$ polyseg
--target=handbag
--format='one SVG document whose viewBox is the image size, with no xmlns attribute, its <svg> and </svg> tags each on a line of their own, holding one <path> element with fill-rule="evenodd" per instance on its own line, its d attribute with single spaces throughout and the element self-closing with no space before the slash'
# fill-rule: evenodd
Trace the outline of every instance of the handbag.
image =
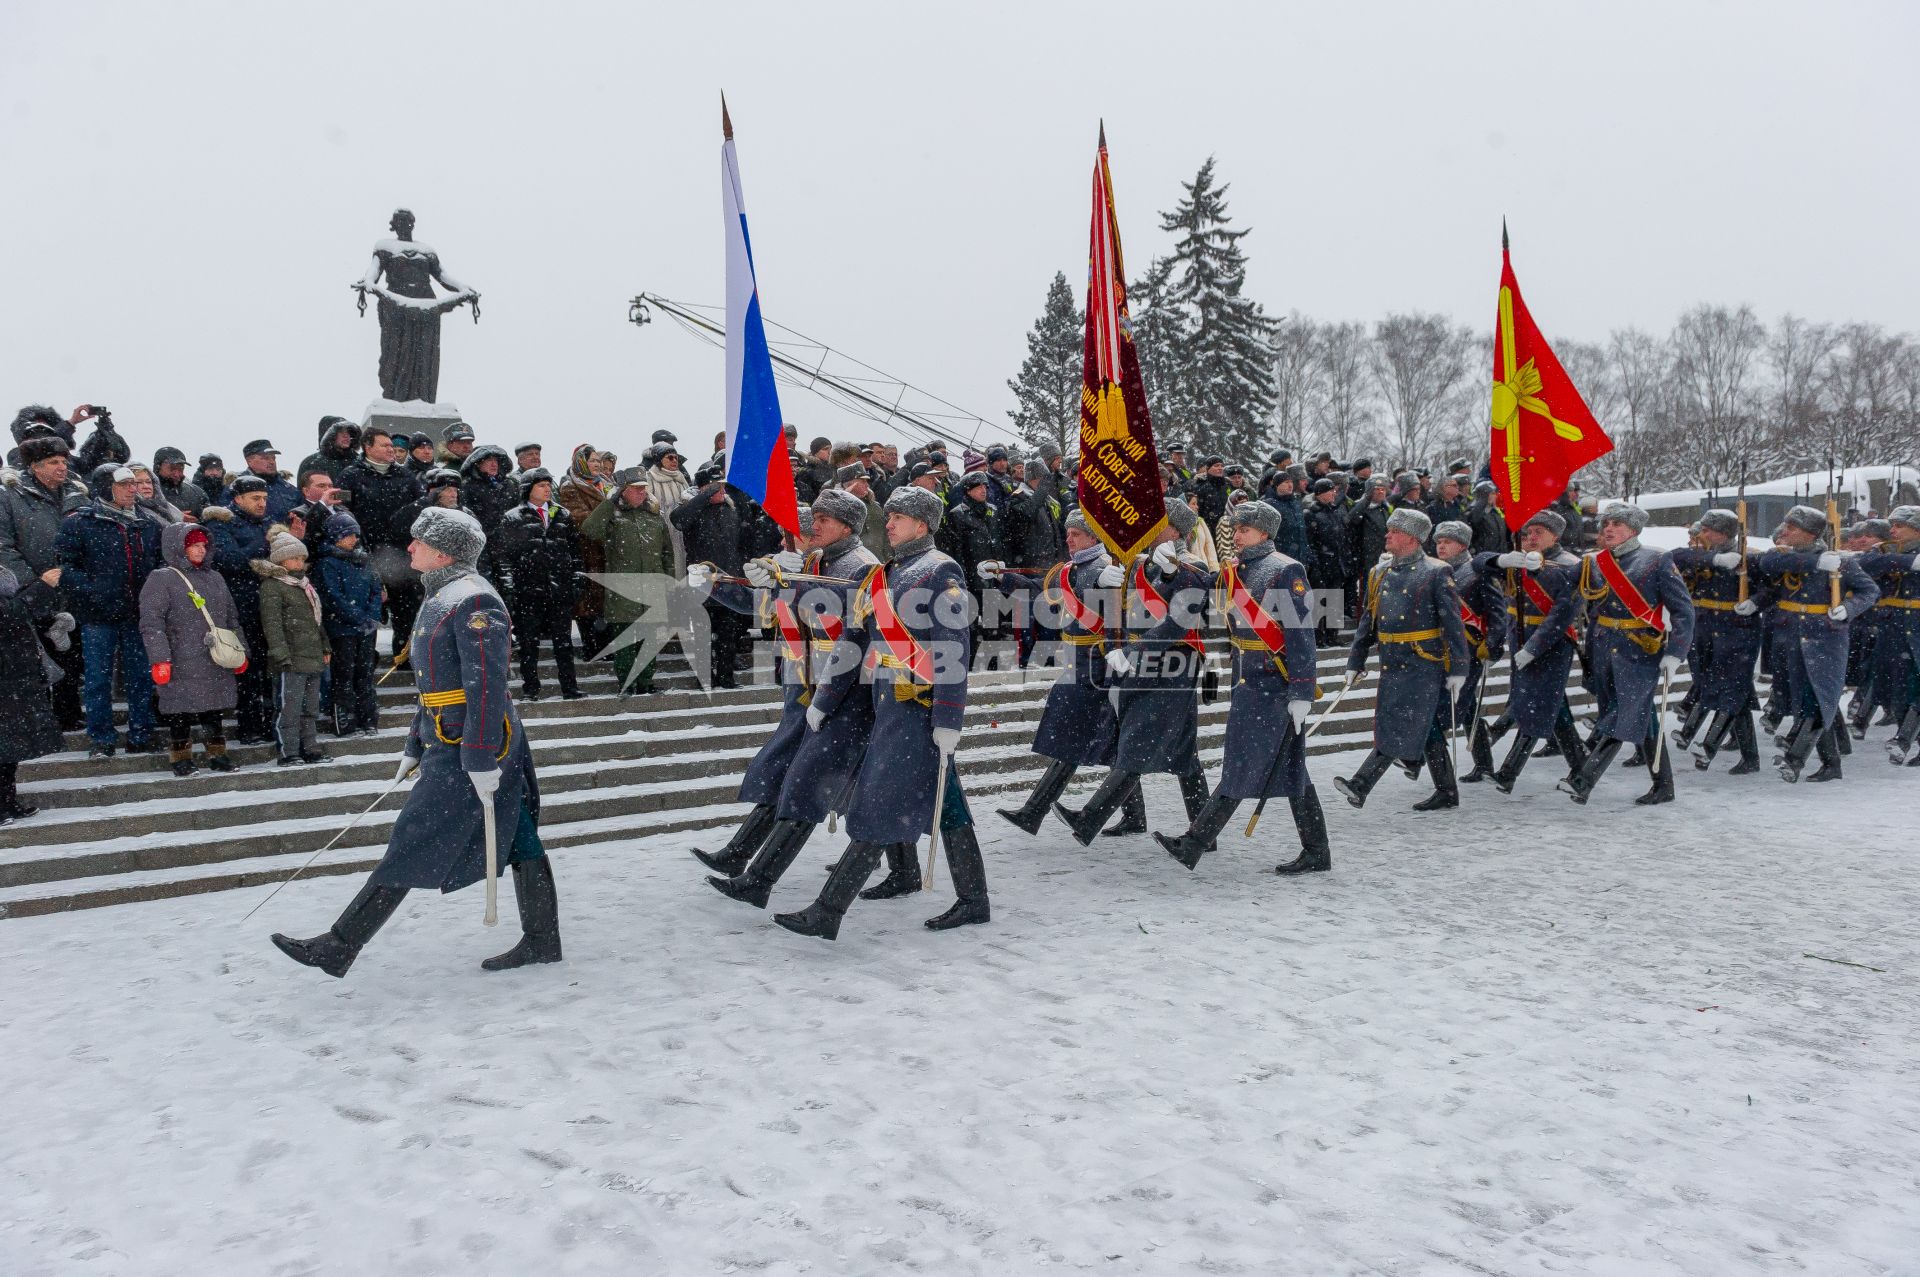
<svg viewBox="0 0 1920 1277">
<path fill-rule="evenodd" d="M 189 578 L 177 568 L 170 568 L 186 584 L 189 599 L 205 619 L 209 632 L 207 644 L 211 658 L 217 666 L 230 670 L 236 670 L 247 662 L 247 653 L 242 638 L 236 631 L 217 626 L 208 611 L 205 599 L 193 587 Z"/>
</svg>

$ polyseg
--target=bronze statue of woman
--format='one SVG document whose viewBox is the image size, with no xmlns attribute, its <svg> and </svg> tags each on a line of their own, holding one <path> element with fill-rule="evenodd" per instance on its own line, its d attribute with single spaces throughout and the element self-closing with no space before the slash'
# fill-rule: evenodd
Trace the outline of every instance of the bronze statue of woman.
<svg viewBox="0 0 1920 1277">
<path fill-rule="evenodd" d="M 436 401 L 440 358 L 440 316 L 466 302 L 472 302 L 477 322 L 480 295 L 445 273 L 435 251 L 413 239 L 414 215 L 405 208 L 395 210 L 389 225 L 395 237 L 377 242 L 366 277 L 353 286 L 360 294 L 359 308 L 364 315 L 367 293 L 377 296 L 381 336 L 379 379 L 383 395 L 388 401 Z M 434 281 L 452 292 L 448 297 L 435 297 Z"/>
</svg>

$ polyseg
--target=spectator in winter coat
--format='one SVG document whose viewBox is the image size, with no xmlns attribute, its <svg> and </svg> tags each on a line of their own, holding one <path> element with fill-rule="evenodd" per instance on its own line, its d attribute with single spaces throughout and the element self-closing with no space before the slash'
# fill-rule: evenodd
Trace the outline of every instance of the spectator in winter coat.
<svg viewBox="0 0 1920 1277">
<path fill-rule="evenodd" d="M 436 456 L 436 446 L 432 436 L 421 433 L 407 438 L 405 450 L 405 466 L 421 479 L 431 470 L 442 468 Z"/>
<path fill-rule="evenodd" d="M 1512 549 L 1511 535 L 1498 502 L 1498 486 L 1489 478 L 1474 483 L 1473 501 L 1464 520 L 1473 531 L 1472 554 L 1501 553 Z"/>
<path fill-rule="evenodd" d="M 673 513 L 688 499 L 690 485 L 683 459 L 671 444 L 656 444 L 642 457 L 643 475 L 648 486 L 654 509 L 668 522 L 675 555 L 675 575 L 684 576 L 689 559 L 683 533 L 672 520 Z M 724 474 L 724 459 L 714 468 Z"/>
<path fill-rule="evenodd" d="M 201 455 L 191 484 L 200 491 L 204 498 L 202 510 L 209 505 L 226 505 L 230 483 L 220 455 L 208 452 Z"/>
<path fill-rule="evenodd" d="M 1011 454 L 1005 446 L 994 445 L 988 448 L 986 455 L 986 474 L 988 485 L 987 502 L 994 508 L 998 525 L 1005 527 L 1007 502 L 1018 479 L 1012 469 Z"/>
<path fill-rule="evenodd" d="M 1393 508 L 1388 498 L 1392 483 L 1383 476 L 1369 481 L 1361 500 L 1354 504 L 1348 512 L 1349 528 L 1349 542 L 1355 551 L 1354 570 L 1356 576 L 1364 575 L 1385 551 L 1386 524 Z"/>
<path fill-rule="evenodd" d="M 536 442 L 522 442 L 513 448 L 514 467 L 510 477 L 524 486 L 523 476 L 532 470 L 544 469 L 542 460 L 543 446 Z"/>
<path fill-rule="evenodd" d="M 135 462 L 127 467 L 135 475 L 136 489 L 136 508 L 146 517 L 162 528 L 184 521 L 184 513 L 161 494 L 153 470 Z"/>
<path fill-rule="evenodd" d="M 331 644 L 323 624 L 321 604 L 313 583 L 307 577 L 306 547 L 288 532 L 277 531 L 270 542 L 270 560 L 253 565 L 260 578 L 262 628 L 266 643 L 268 670 L 275 680 L 278 710 L 275 728 L 280 766 L 331 761 L 320 749 L 317 732 L 322 677 L 331 659 Z"/>
<path fill-rule="evenodd" d="M 882 561 L 886 559 L 884 523 L 884 513 L 874 495 L 868 469 L 856 461 L 841 467 L 837 473 L 834 486 L 861 500 L 867 509 L 868 521 L 859 533 L 863 544 Z M 875 532 L 878 526 L 877 547 Z"/>
<path fill-rule="evenodd" d="M 286 519 L 290 532 L 308 548 L 309 564 L 317 561 L 321 549 L 327 542 L 328 525 L 345 494 L 335 487 L 330 476 L 323 470 L 304 471 L 300 477 L 301 503 L 288 512 Z"/>
<path fill-rule="evenodd" d="M 567 511 L 577 529 L 582 529 L 586 520 L 604 501 L 611 491 L 611 484 L 594 473 L 591 465 L 594 448 L 589 444 L 581 444 L 572 451 L 567 472 L 555 487 L 555 498 Z M 606 591 L 590 577 L 582 583 L 574 608 L 574 619 L 584 654 L 590 658 L 605 649 L 606 639 L 601 619 L 606 609 Z M 580 547 L 583 571 L 589 574 L 604 573 L 606 569 L 603 544 L 583 538 Z"/>
<path fill-rule="evenodd" d="M 1373 481 L 1373 462 L 1365 457 L 1354 461 L 1349 470 L 1350 474 L 1346 496 L 1350 507 L 1359 505 L 1367 499 L 1368 490 Z"/>
<path fill-rule="evenodd" d="M 1225 514 L 1229 489 L 1224 459 L 1218 455 L 1206 457 L 1203 474 L 1196 479 L 1193 485 L 1202 522 L 1209 528 L 1214 527 Z"/>
<path fill-rule="evenodd" d="M 834 470 L 831 460 L 832 443 L 827 437 L 816 437 L 809 443 L 807 460 L 795 471 L 795 485 L 800 505 L 810 505 L 818 493 L 833 482 Z"/>
<path fill-rule="evenodd" d="M 953 524 L 960 553 L 955 556 L 963 567 L 969 589 L 977 594 L 986 587 L 978 572 L 979 564 L 988 560 L 1005 562 L 1007 555 L 1001 533 L 999 515 L 989 501 L 990 481 L 984 472 L 976 471 L 964 476 L 959 487 L 959 496 L 945 522 Z"/>
<path fill-rule="evenodd" d="M 1450 474 L 1439 481 L 1435 498 L 1423 509 L 1435 528 L 1444 522 L 1466 522 L 1469 511 L 1469 504 L 1466 498 L 1462 478 Z"/>
<path fill-rule="evenodd" d="M 410 568 L 407 551 L 411 533 L 396 526 L 401 512 L 410 511 L 423 494 L 422 480 L 405 462 L 391 435 L 376 425 L 362 434 L 362 455 L 342 471 L 337 481 L 360 527 L 360 548 L 370 555 L 370 566 L 385 591 L 392 622 L 392 656 L 405 647 L 422 598 L 418 574 Z"/>
<path fill-rule="evenodd" d="M 537 667 L 541 640 L 551 641 L 562 697 L 569 700 L 583 697 L 577 686 L 571 638 L 574 605 L 583 568 L 577 529 L 565 508 L 552 500 L 553 483 L 547 471 L 536 468 L 520 476 L 526 501 L 504 516 L 498 536 L 497 559 L 501 574 L 499 581 L 508 604 L 518 651 L 523 697 L 536 700 L 542 691 Z"/>
<path fill-rule="evenodd" d="M 259 439 L 248 442 L 243 449 L 248 473 L 262 481 L 266 491 L 265 517 L 272 522 L 282 522 L 289 512 L 302 502 L 300 491 L 279 472 L 277 464 L 278 452 L 267 439 Z M 231 484 L 229 490 L 229 503 L 233 490 Z"/>
<path fill-rule="evenodd" d="M 1056 499 L 1051 494 L 1051 473 L 1043 463 L 1036 461 L 1025 466 L 1025 481 L 1015 488 L 1008 498 L 1004 535 L 1006 562 L 1010 567 L 1042 571 L 1062 561 L 1065 557 L 1062 529 L 1063 514 Z M 884 518 L 869 510 L 869 524 L 879 522 L 884 539 Z M 883 550 L 875 553 L 883 560 L 887 557 Z"/>
<path fill-rule="evenodd" d="M 190 520 L 198 522 L 201 511 L 207 503 L 207 496 L 198 486 L 186 479 L 186 457 L 180 449 L 163 445 L 154 455 L 152 470 L 158 482 L 158 494 Z"/>
<path fill-rule="evenodd" d="M 742 517 L 721 475 L 709 466 L 696 473 L 695 487 L 669 517 L 669 524 L 681 533 L 686 564 L 710 563 L 722 574 L 739 575 L 745 558 L 741 550 L 743 530 Z M 709 598 L 705 603 L 712 632 L 711 683 L 719 687 L 736 687 L 736 662 L 746 631 L 746 618 Z"/>
<path fill-rule="evenodd" d="M 242 744 L 259 744 L 269 739 L 274 711 L 271 681 L 263 656 L 267 646 L 261 626 L 260 579 L 252 564 L 268 559 L 267 485 L 255 474 L 245 474 L 232 482 L 226 506 L 209 505 L 203 512 L 213 548 L 213 564 L 225 580 L 234 603 L 248 651 L 252 656 L 248 669 L 239 676 L 236 739 Z"/>
<path fill-rule="evenodd" d="M 205 528 L 182 522 L 160 531 L 162 566 L 148 576 L 140 594 L 140 628 L 161 718 L 169 732 L 169 761 L 176 776 L 192 774 L 192 731 L 200 725 L 209 768 L 227 773 L 237 768 L 228 754 L 222 718 L 238 704 L 237 673 L 214 662 L 208 642 L 212 627 L 240 632 L 239 617 L 223 577 L 211 566 L 212 540 Z"/>
<path fill-rule="evenodd" d="M 1355 574 L 1349 534 L 1348 512 L 1344 502 L 1344 485 L 1324 476 L 1314 481 L 1311 503 L 1305 513 L 1309 544 L 1313 548 L 1308 581 L 1315 590 L 1342 591 Z"/>
<path fill-rule="evenodd" d="M 1548 507 L 1563 518 L 1566 530 L 1561 539 L 1561 547 L 1575 555 L 1583 554 L 1589 546 L 1590 539 L 1587 533 L 1588 522 L 1583 513 L 1581 503 L 1581 484 L 1577 479 L 1568 483 L 1562 494 Z"/>
<path fill-rule="evenodd" d="M 57 543 L 61 587 L 81 628 L 85 677 L 83 696 L 91 757 L 112 757 L 117 745 L 113 716 L 114 673 L 117 661 L 128 701 L 128 753 L 154 749 L 154 720 L 149 665 L 139 631 L 139 598 L 147 577 L 159 563 L 160 528 L 136 509 L 136 481 L 130 469 L 109 464 L 97 468 L 90 478 L 91 505 L 62 524 Z"/>
<path fill-rule="evenodd" d="M 436 468 L 424 477 L 425 493 L 408 508 L 396 514 L 390 526 L 400 534 L 410 536 L 411 527 L 423 510 L 431 506 L 465 509 L 461 500 L 462 488 L 458 474 L 454 471 Z"/>
<path fill-rule="evenodd" d="M 53 711 L 41 635 L 58 607 L 55 587 L 37 578 L 28 578 L 24 585 L 8 570 L 0 567 L 0 724 L 0 826 L 34 814 L 37 808 L 20 802 L 16 784 L 19 763 L 63 749 L 60 728 Z"/>
<path fill-rule="evenodd" d="M 350 512 L 338 509 L 327 523 L 326 542 L 312 568 L 311 577 L 322 604 L 322 620 L 331 649 L 329 701 L 333 733 L 339 738 L 355 733 L 372 736 L 377 728 L 375 677 L 377 662 L 377 635 L 383 599 L 383 587 L 361 542 L 362 527 Z"/>
<path fill-rule="evenodd" d="M 496 538 L 502 523 L 508 513 L 522 502 L 521 486 L 509 475 L 509 459 L 503 447 L 489 444 L 476 447 L 461 466 L 463 504 L 481 524 L 489 541 L 481 561 L 481 573 L 492 581 L 499 583 Z"/>
<path fill-rule="evenodd" d="M 442 444 L 435 454 L 435 461 L 440 466 L 458 471 L 463 470 L 465 464 L 475 450 L 476 437 L 470 425 L 461 420 L 448 425 L 444 431 Z"/>
<path fill-rule="evenodd" d="M 620 486 L 616 494 L 601 502 L 580 524 L 580 534 L 586 544 L 600 548 L 606 573 L 676 577 L 673 546 L 667 523 L 653 506 L 650 488 L 640 470 L 628 470 L 616 477 Z M 645 603 L 614 590 L 605 593 L 604 623 L 609 642 L 625 627 L 643 620 Z M 652 661 L 636 676 L 632 670 L 638 647 L 631 644 L 613 652 L 613 664 L 622 692 L 651 693 L 654 665 Z"/>
<path fill-rule="evenodd" d="M 77 495 L 84 501 L 87 487 L 69 475 L 68 444 L 56 434 L 48 432 L 30 436 L 19 445 L 23 469 L 17 473 L 10 470 L 7 484 L 0 492 L 0 565 L 21 582 L 43 581 L 50 586 L 58 586 L 58 540 L 66 500 Z M 62 731 L 77 730 L 83 723 L 80 692 L 83 676 L 82 646 L 77 640 L 58 650 L 47 644 L 48 654 L 62 673 L 52 686 L 55 714 Z"/>
<path fill-rule="evenodd" d="M 1280 512 L 1280 524 L 1272 539 L 1275 549 L 1301 563 L 1311 575 L 1314 565 L 1313 552 L 1309 542 L 1304 512 L 1296 488 L 1300 477 L 1294 470 L 1276 471 L 1264 500 Z"/>
<path fill-rule="evenodd" d="M 317 451 L 307 456 L 295 471 L 296 478 L 304 488 L 304 477 L 312 471 L 324 471 L 336 484 L 345 470 L 357 459 L 360 440 L 360 429 L 351 422 L 336 416 L 323 416 L 319 422 Z"/>
</svg>

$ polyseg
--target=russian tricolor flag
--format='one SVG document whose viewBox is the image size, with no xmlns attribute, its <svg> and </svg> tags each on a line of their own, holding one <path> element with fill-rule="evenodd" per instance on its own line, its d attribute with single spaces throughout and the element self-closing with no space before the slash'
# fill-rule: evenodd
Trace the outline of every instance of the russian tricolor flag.
<svg viewBox="0 0 1920 1277">
<path fill-rule="evenodd" d="M 733 134 L 723 97 L 722 171 L 726 250 L 727 481 L 755 499 L 779 525 L 798 536 L 800 531 L 793 475 L 784 442 L 783 426 L 751 252 Z"/>
</svg>

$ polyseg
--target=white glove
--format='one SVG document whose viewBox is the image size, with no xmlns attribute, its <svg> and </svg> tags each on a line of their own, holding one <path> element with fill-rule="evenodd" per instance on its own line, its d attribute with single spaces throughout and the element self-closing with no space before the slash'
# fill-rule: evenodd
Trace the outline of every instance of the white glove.
<svg viewBox="0 0 1920 1277">
<path fill-rule="evenodd" d="M 1121 586 L 1125 581 L 1126 576 L 1125 569 L 1118 565 L 1110 563 L 1102 568 L 1097 578 L 1097 586 L 1104 588 L 1112 588 Z"/>
<path fill-rule="evenodd" d="M 1525 567 L 1527 556 L 1524 552 L 1511 550 L 1498 555 L 1495 560 L 1496 564 L 1502 568 L 1517 569 Z"/>
<path fill-rule="evenodd" d="M 775 588 L 776 582 L 768 563 L 762 559 L 751 559 L 744 564 L 742 574 L 751 585 L 757 588 Z"/>
<path fill-rule="evenodd" d="M 1830 608 L 1828 614 L 1831 620 L 1837 623 L 1846 621 L 1849 616 L 1848 608 L 1844 603 Z"/>
<path fill-rule="evenodd" d="M 1842 556 L 1834 551 L 1823 551 L 1816 560 L 1816 570 L 1828 572 L 1836 572 L 1840 570 L 1842 560 Z"/>
<path fill-rule="evenodd" d="M 1684 663 L 1683 658 L 1672 654 L 1662 655 L 1660 665 L 1664 673 L 1670 676 L 1680 670 Z"/>
<path fill-rule="evenodd" d="M 1117 716 L 1120 708 L 1121 689 L 1117 686 L 1111 686 L 1108 692 L 1108 698 L 1110 706 Z"/>
<path fill-rule="evenodd" d="M 1713 566 L 1725 570 L 1737 570 L 1742 564 L 1742 556 L 1736 551 L 1727 551 L 1713 555 L 1712 562 Z"/>
<path fill-rule="evenodd" d="M 1378 557 L 1376 561 L 1376 565 L 1384 566 L 1392 563 L 1394 556 L 1389 552 L 1383 552 Z"/>
<path fill-rule="evenodd" d="M 802 571 L 804 567 L 804 557 L 800 552 L 784 550 L 772 556 L 774 564 L 782 571 L 788 573 L 797 573 Z"/>
<path fill-rule="evenodd" d="M 1743 617 L 1756 615 L 1759 610 L 1759 604 L 1753 599 L 1749 598 L 1736 604 L 1733 610 L 1735 614 Z"/>
<path fill-rule="evenodd" d="M 699 590 L 708 588 L 711 584 L 713 573 L 712 565 L 704 563 L 697 563 L 688 565 L 687 574 L 687 583 L 689 587 Z"/>
<path fill-rule="evenodd" d="M 1523 567 L 1527 570 L 1539 570 L 1543 565 L 1543 557 L 1540 552 L 1530 551 L 1523 554 Z"/>
<path fill-rule="evenodd" d="M 805 722 L 809 731 L 817 731 L 825 720 L 827 716 L 824 710 L 817 705 L 809 705 L 805 712 Z"/>
<path fill-rule="evenodd" d="M 1916 553 L 1912 559 L 1907 570 L 1920 573 L 1920 553 Z"/>
<path fill-rule="evenodd" d="M 957 747 L 960 737 L 960 728 L 933 728 L 932 733 L 933 743 L 943 759 L 951 756 Z"/>
<path fill-rule="evenodd" d="M 396 784 L 404 782 L 420 765 L 421 757 L 408 753 L 403 753 L 395 779 Z"/>
<path fill-rule="evenodd" d="M 985 560 L 978 565 L 977 572 L 981 580 L 986 583 L 996 583 L 1002 576 L 1006 567 L 1002 561 L 994 560 Z"/>
<path fill-rule="evenodd" d="M 1362 679 L 1364 670 L 1352 669 L 1347 672 L 1346 677 L 1345 686 L 1350 689 L 1357 686 Z"/>
<path fill-rule="evenodd" d="M 1288 713 L 1294 728 L 1297 733 L 1304 728 L 1311 712 L 1311 702 L 1304 699 L 1296 699 L 1288 701 Z"/>
<path fill-rule="evenodd" d="M 1110 672 L 1118 676 L 1130 675 L 1133 671 L 1133 664 L 1124 650 L 1116 648 L 1107 652 L 1105 658 L 1106 664 Z"/>
<path fill-rule="evenodd" d="M 1525 669 L 1535 658 L 1535 653 L 1529 648 L 1523 647 L 1515 653 L 1514 663 L 1516 669 Z"/>
<path fill-rule="evenodd" d="M 1168 541 L 1156 545 L 1151 556 L 1152 564 L 1163 572 L 1170 573 L 1176 570 L 1179 557 L 1178 550 L 1175 543 Z"/>
<path fill-rule="evenodd" d="M 487 771 L 468 771 L 466 775 L 482 802 L 490 802 L 499 787 L 502 772 L 498 769 Z"/>
<path fill-rule="evenodd" d="M 1445 685 L 1450 697 L 1457 699 L 1466 684 L 1466 677 L 1462 675 L 1448 675 L 1445 680 Z"/>
</svg>

